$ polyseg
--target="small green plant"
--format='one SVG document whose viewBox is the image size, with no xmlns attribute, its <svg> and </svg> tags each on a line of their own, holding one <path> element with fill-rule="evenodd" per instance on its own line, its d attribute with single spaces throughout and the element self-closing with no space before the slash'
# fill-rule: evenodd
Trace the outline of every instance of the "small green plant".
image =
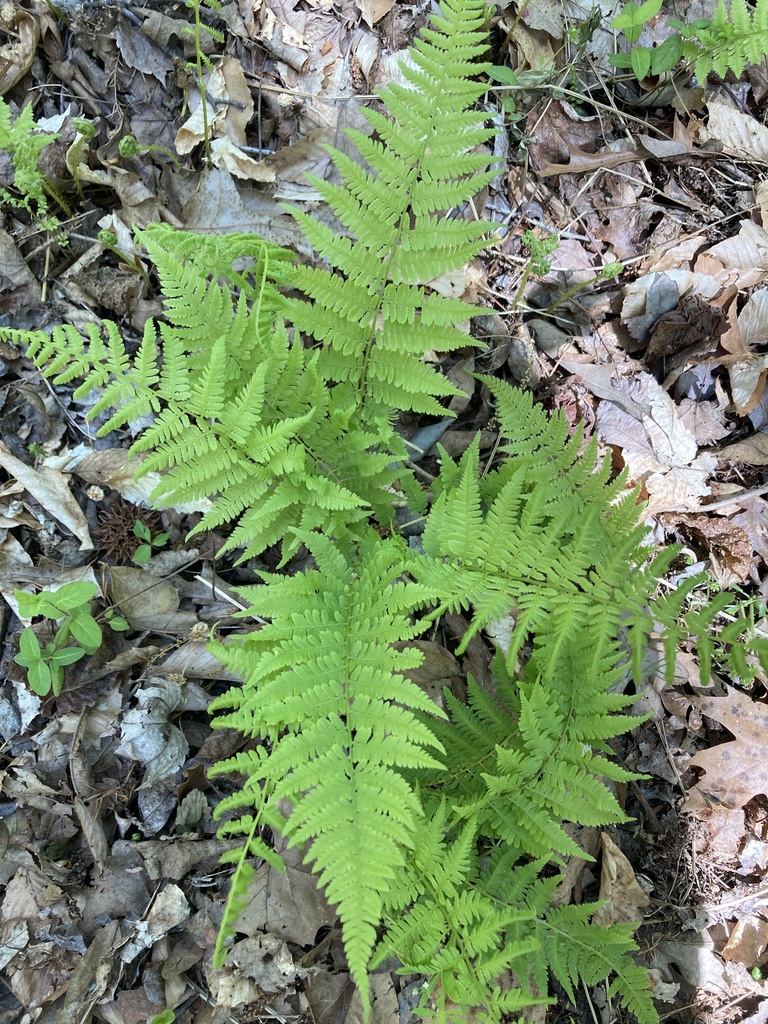
<svg viewBox="0 0 768 1024">
<path fill-rule="evenodd" d="M 172 1024 L 176 1019 L 174 1011 L 170 1009 L 166 1009 L 152 1018 L 149 1024 Z"/>
<path fill-rule="evenodd" d="M 193 36 L 195 47 L 195 62 L 186 66 L 196 77 L 201 97 L 204 142 L 207 164 L 211 166 L 211 152 L 208 113 L 207 89 L 204 78 L 204 72 L 212 70 L 211 60 L 203 50 L 203 38 L 207 33 L 216 43 L 224 44 L 224 38 L 223 33 L 207 24 L 202 23 L 201 10 L 205 5 L 214 15 L 219 15 L 221 11 L 221 5 L 220 0 L 185 0 L 185 4 L 194 13 L 194 25 L 187 30 Z"/>
<path fill-rule="evenodd" d="M 97 236 L 99 243 L 114 254 L 118 260 L 133 270 L 143 278 L 147 285 L 149 285 L 149 277 L 140 260 L 135 254 L 127 253 L 118 246 L 118 239 L 116 233 L 108 229 L 101 229 Z"/>
<path fill-rule="evenodd" d="M 626 3 L 611 25 L 621 32 L 631 47 L 630 52 L 614 54 L 610 60 L 615 67 L 631 69 L 639 81 L 649 75 L 659 76 L 671 71 L 681 61 L 692 68 L 699 82 L 703 85 L 710 70 L 723 77 L 729 69 L 738 77 L 746 65 L 759 63 L 768 52 L 768 0 L 757 0 L 754 9 L 748 7 L 745 0 L 731 0 L 730 9 L 726 7 L 725 0 L 720 0 L 711 19 L 699 19 L 690 23 L 670 18 L 668 24 L 677 30 L 659 46 L 651 48 L 637 45 L 644 25 L 657 16 L 663 0 L 647 0 L 643 4 Z"/>
<path fill-rule="evenodd" d="M 27 446 L 27 451 L 35 460 L 42 459 L 49 457 L 51 453 L 46 447 L 36 442 L 30 442 Z"/>
<path fill-rule="evenodd" d="M 129 624 L 125 618 L 117 614 L 114 608 L 107 608 L 104 613 L 104 618 L 111 629 L 117 632 L 124 632 L 129 630 L 130 628 Z"/>
<path fill-rule="evenodd" d="M 134 525 L 133 531 L 135 536 L 139 538 L 142 542 L 136 550 L 132 558 L 135 563 L 142 564 L 149 562 L 154 548 L 161 548 L 166 544 L 170 535 L 166 532 L 159 533 L 153 538 L 149 527 L 142 520 L 137 520 Z"/>
<path fill-rule="evenodd" d="M 714 581 L 706 575 L 698 575 L 686 581 L 657 602 L 657 612 L 664 627 L 665 662 L 667 679 L 671 685 L 674 680 L 675 652 L 682 643 L 691 644 L 698 658 L 701 685 L 709 685 L 712 670 L 723 672 L 731 679 L 748 688 L 768 673 L 768 637 L 761 621 L 765 615 L 765 607 L 762 601 L 751 596 L 736 595 L 731 591 L 718 592 Z"/>
<path fill-rule="evenodd" d="M 529 259 L 524 269 L 514 298 L 511 305 L 512 309 L 516 309 L 522 298 L 526 286 L 531 276 L 545 277 L 551 269 L 551 261 L 549 257 L 556 251 L 559 245 L 559 240 L 556 234 L 540 240 L 533 231 L 527 230 L 522 234 L 522 240 L 529 251 Z"/>
<path fill-rule="evenodd" d="M 120 141 L 118 145 L 118 151 L 121 156 L 125 158 L 130 158 L 144 153 L 157 152 L 161 153 L 166 156 L 173 162 L 177 169 L 181 170 L 181 165 L 175 154 L 165 147 L 153 144 L 140 144 L 134 136 L 130 135 L 126 135 Z"/>
<path fill-rule="evenodd" d="M 57 630 L 52 640 L 42 648 L 34 629 L 26 627 L 21 634 L 19 652 L 13 659 L 16 663 L 27 668 L 28 682 L 33 691 L 42 696 L 52 692 L 55 696 L 61 693 L 65 666 L 97 651 L 102 641 L 101 629 L 91 612 L 89 603 L 99 590 L 96 585 L 84 580 L 65 584 L 55 592 L 44 591 L 36 595 L 17 590 L 15 594 L 21 616 L 25 618 L 42 616 L 57 622 Z"/>
<path fill-rule="evenodd" d="M 43 230 L 54 230 L 58 225 L 56 218 L 49 212 L 48 197 L 52 196 L 66 209 L 62 201 L 38 166 L 40 153 L 57 138 L 57 134 L 41 131 L 34 121 L 31 102 L 23 108 L 16 119 L 12 121 L 10 106 L 0 97 L 0 150 L 11 154 L 14 171 L 13 192 L 0 186 L 0 200 L 12 207 L 27 211 Z"/>
</svg>

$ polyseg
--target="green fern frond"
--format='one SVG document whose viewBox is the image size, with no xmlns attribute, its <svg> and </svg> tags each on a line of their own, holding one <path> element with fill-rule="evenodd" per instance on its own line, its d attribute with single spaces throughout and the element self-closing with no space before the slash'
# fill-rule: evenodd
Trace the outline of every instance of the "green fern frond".
<svg viewBox="0 0 768 1024">
<path fill-rule="evenodd" d="M 351 133 L 368 167 L 361 167 L 336 150 L 330 150 L 344 182 L 340 186 L 313 179 L 313 183 L 351 237 L 321 225 L 303 213 L 295 214 L 306 235 L 333 271 L 297 267 L 295 282 L 312 302 L 290 299 L 286 314 L 299 330 L 325 343 L 328 353 L 321 365 L 329 380 L 349 379 L 335 353 L 351 356 L 359 369 L 354 380 L 355 397 L 368 425 L 387 425 L 393 408 L 444 414 L 438 398 L 455 394 L 455 388 L 422 361 L 429 351 L 445 352 L 467 340 L 454 328 L 467 315 L 458 306 L 444 336 L 428 328 L 419 290 L 408 288 L 463 266 L 488 244 L 486 225 L 446 219 L 441 213 L 469 200 L 496 172 L 484 171 L 489 157 L 473 151 L 494 134 L 482 125 L 482 116 L 463 109 L 476 102 L 486 87 L 474 78 L 488 67 L 478 61 L 486 49 L 483 0 L 448 1 L 428 34 L 411 50 L 415 66 L 403 72 L 412 89 L 392 84 L 382 94 L 392 119 L 371 111 L 364 112 L 381 142 Z M 401 330 L 388 331 L 392 291 L 403 287 L 394 320 Z"/>
<path fill-rule="evenodd" d="M 419 1015 L 443 1022 L 464 1020 L 471 1007 L 481 1020 L 500 1020 L 506 1012 L 515 1012 L 533 1004 L 552 1001 L 517 987 L 502 991 L 497 980 L 525 958 L 536 954 L 541 946 L 532 932 L 526 937 L 536 915 L 527 907 L 520 909 L 502 905 L 478 886 L 478 864 L 474 849 L 477 837 L 477 822 L 470 820 L 446 843 L 447 806 L 444 800 L 434 811 L 431 822 L 423 820 L 416 829 L 406 874 L 410 887 L 406 892 L 412 906 L 405 914 L 402 890 L 394 892 L 394 899 L 387 898 L 385 912 L 387 930 L 375 953 L 373 965 L 394 954 L 401 961 L 401 973 L 430 975 L 436 979 L 421 1001 Z M 513 925 L 519 926 L 519 934 L 512 938 L 508 934 Z M 435 1008 L 428 1006 L 429 997 L 434 996 Z"/>
<path fill-rule="evenodd" d="M 641 1024 L 654 1024 L 657 1018 L 650 994 L 650 980 L 647 972 L 639 968 L 632 960 L 629 953 L 636 948 L 632 936 L 636 924 L 618 924 L 607 927 L 593 925 L 589 920 L 598 905 L 552 907 L 539 929 L 538 934 L 552 971 L 571 999 L 575 997 L 573 986 L 581 979 L 590 986 L 616 974 L 608 992 L 614 994 L 618 992 Z"/>
<path fill-rule="evenodd" d="M 434 716 L 440 713 L 427 697 L 401 674 L 421 662 L 418 652 L 394 650 L 393 643 L 416 635 L 421 628 L 408 620 L 409 613 L 433 597 L 425 588 L 398 580 L 405 566 L 403 545 L 393 539 L 384 543 L 374 535 L 364 540 L 352 561 L 328 540 L 318 535 L 304 538 L 319 566 L 297 577 L 263 576 L 268 585 L 242 591 L 254 606 L 248 611 L 272 620 L 238 644 L 216 649 L 219 658 L 245 676 L 244 684 L 213 701 L 212 710 L 226 712 L 214 724 L 271 739 L 270 753 L 251 759 L 246 797 L 260 803 L 265 792 L 274 805 L 286 800 L 292 809 L 283 828 L 290 844 L 303 844 L 329 899 L 338 906 L 347 957 L 358 986 L 366 993 L 366 975 L 384 897 L 404 865 L 404 847 L 409 846 L 420 812 L 418 800 L 396 768 L 436 768 L 438 764 L 430 750 L 441 749 L 427 724 L 415 718 L 414 710 Z M 214 771 L 240 770 L 240 761 L 229 761 Z M 224 801 L 224 810 L 243 805 Z"/>
<path fill-rule="evenodd" d="M 753 8 L 748 7 L 746 0 L 730 0 L 728 7 L 724 0 L 719 0 L 711 20 L 707 22 L 698 22 L 689 27 L 682 23 L 676 23 L 684 38 L 682 45 L 683 55 L 694 64 L 696 76 L 701 83 L 705 83 L 707 74 L 712 71 L 723 77 L 730 69 L 738 78 L 747 65 L 760 63 L 768 53 L 768 0 L 757 0 Z"/>
</svg>

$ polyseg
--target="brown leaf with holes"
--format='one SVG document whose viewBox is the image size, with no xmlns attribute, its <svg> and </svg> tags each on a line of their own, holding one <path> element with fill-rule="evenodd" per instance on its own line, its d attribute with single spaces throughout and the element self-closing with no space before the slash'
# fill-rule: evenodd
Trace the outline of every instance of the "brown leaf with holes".
<svg viewBox="0 0 768 1024">
<path fill-rule="evenodd" d="M 768 795 L 768 705 L 726 685 L 726 695 L 717 697 L 693 696 L 690 702 L 704 715 L 720 723 L 734 736 L 733 740 L 699 752 L 689 761 L 690 765 L 702 769 L 706 773 L 689 791 L 684 806 L 685 810 L 691 812 L 710 808 L 719 805 L 732 808 L 742 807 L 757 795 Z"/>
<path fill-rule="evenodd" d="M 743 528 L 726 519 L 701 515 L 666 515 L 662 518 L 666 525 L 674 525 L 696 541 L 704 543 L 709 552 L 712 572 L 721 590 L 745 582 L 752 569 L 753 546 L 747 533 Z"/>
</svg>

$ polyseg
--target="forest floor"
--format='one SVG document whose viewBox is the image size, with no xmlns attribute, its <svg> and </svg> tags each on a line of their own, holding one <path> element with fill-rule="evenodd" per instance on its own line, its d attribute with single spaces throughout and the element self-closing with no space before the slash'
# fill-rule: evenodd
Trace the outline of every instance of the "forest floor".
<svg viewBox="0 0 768 1024">
<path fill-rule="evenodd" d="M 207 724 L 209 693 L 228 678 L 204 648 L 211 623 L 237 625 L 231 587 L 250 579 L 229 562 L 213 564 L 217 538 L 186 544 L 192 517 L 179 508 L 147 513 L 148 485 L 125 466 L 129 438 L 97 440 L 70 388 L 53 390 L 17 348 L 0 344 L 0 617 L 5 642 L 0 671 L 0 1023 L 143 1024 L 170 1007 L 183 1024 L 276 1020 L 339 1024 L 361 1017 L 332 916 L 298 859 L 283 876 L 262 869 L 239 929 L 255 938 L 254 960 L 237 974 L 210 970 L 210 955 L 227 880 L 209 808 L 216 801 L 205 768 L 233 751 L 240 738 Z M 690 561 L 750 612 L 757 636 L 765 636 L 767 591 L 768 339 L 768 76 L 765 65 L 692 89 L 689 75 L 661 88 L 617 75 L 606 59 L 615 46 L 613 1 L 530 0 L 518 20 L 513 7 L 492 17 L 493 62 L 516 71 L 516 85 L 487 93 L 487 116 L 497 124 L 498 175 L 469 211 L 497 224 L 495 241 L 481 260 L 434 286 L 487 306 L 474 331 L 488 348 L 449 370 L 467 392 L 467 402 L 440 441 L 458 455 L 477 430 L 492 430 L 491 413 L 467 371 L 492 372 L 531 387 L 537 399 L 583 425 L 642 488 L 655 544 L 681 543 Z M 429 4 L 371 0 L 235 0 L 203 16 L 222 36 L 202 35 L 216 104 L 211 165 L 206 163 L 189 9 L 184 3 L 21 0 L 0 4 L 0 92 L 14 117 L 29 102 L 40 130 L 57 135 L 41 152 L 40 166 L 54 188 L 46 227 L 16 206 L 12 154 L 0 151 L 0 325 L 24 328 L 112 318 L 128 337 L 163 310 L 147 263 L 135 249 L 132 228 L 159 221 L 201 232 L 248 231 L 311 256 L 285 202 L 325 215 L 306 173 L 324 177 L 331 166 L 323 144 L 344 145 L 343 129 L 365 127 L 360 112 L 374 90 L 398 77 L 398 58 L 427 18 Z M 761 1021 L 768 1019 L 768 794 L 765 672 L 756 666 L 750 686 L 714 672 L 714 692 L 734 695 L 728 720 L 715 721 L 711 697 L 701 694 L 694 651 L 681 650 L 671 688 L 651 657 L 639 713 L 649 715 L 617 752 L 629 768 L 648 775 L 620 795 L 630 822 L 616 829 L 582 831 L 578 841 L 598 862 L 570 861 L 567 878 L 575 900 L 605 899 L 623 919 L 645 918 L 638 937 L 664 1020 Z M 13 590 L 26 583 L 40 589 L 78 578 L 112 587 L 132 625 L 130 639 L 111 633 L 97 654 L 70 668 L 60 697 L 39 699 L 14 661 L 21 624 L 13 612 Z M 451 648 L 462 622 L 449 620 L 426 652 L 421 681 L 432 686 L 487 673 L 493 647 L 478 636 L 460 659 Z M 558 990 L 549 1020 L 612 1021 L 616 1011 L 600 989 L 582 992 L 576 1007 Z M 385 974 L 377 978 L 375 1023 L 408 1021 L 413 987 Z M 523 280 L 531 255 L 523 232 L 556 242 L 547 266 Z M 707 0 L 682 0 L 665 13 L 689 20 L 713 13 Z M 157 542 L 150 563 L 135 564 L 137 518 Z M 648 25 L 648 43 L 668 31 L 662 14 Z M 138 142 L 131 156 L 118 145 L 129 134 Z"/>
</svg>

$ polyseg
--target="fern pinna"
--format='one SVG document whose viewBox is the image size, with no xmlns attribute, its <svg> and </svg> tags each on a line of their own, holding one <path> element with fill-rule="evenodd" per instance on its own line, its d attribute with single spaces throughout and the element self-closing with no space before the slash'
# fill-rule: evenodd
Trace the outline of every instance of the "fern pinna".
<svg viewBox="0 0 768 1024">
<path fill-rule="evenodd" d="M 670 24 L 680 33 L 669 37 L 665 45 L 673 47 L 672 53 L 675 60 L 682 58 L 691 65 L 700 84 L 704 85 L 711 70 L 723 78 L 730 69 L 738 78 L 747 65 L 759 65 L 768 53 L 768 0 L 759 0 L 751 7 L 743 0 L 718 0 L 712 18 L 700 18 L 689 24 L 678 19 L 669 19 Z"/>
<path fill-rule="evenodd" d="M 314 563 L 298 575 L 266 574 L 246 592 L 245 620 L 258 616 L 262 627 L 213 650 L 244 681 L 213 701 L 214 725 L 235 727 L 250 741 L 247 749 L 213 768 L 213 774 L 241 779 L 217 807 L 222 835 L 237 841 L 224 860 L 236 866 L 214 960 L 225 963 L 257 859 L 281 864 L 268 839 L 277 832 L 301 847 L 338 912 L 348 964 L 369 1009 L 367 972 L 386 955 L 431 979 L 420 1010 L 445 1022 L 475 1013 L 493 1023 L 547 1000 L 547 967 L 570 995 L 579 977 L 590 983 L 606 977 L 644 1024 L 654 1021 L 646 977 L 631 961 L 630 928 L 599 929 L 589 922 L 593 907 L 551 908 L 558 863 L 577 850 L 562 824 L 620 823 L 624 815 L 604 782 L 628 777 L 609 757 L 608 741 L 632 725 L 620 686 L 628 668 L 618 637 L 620 621 L 637 653 L 654 619 L 644 608 L 663 560 L 647 565 L 635 502 L 578 434 L 570 439 L 564 417 L 547 418 L 525 394 L 489 377 L 480 380 L 496 404 L 503 441 L 496 464 L 482 473 L 476 443 L 457 464 L 446 456 L 430 493 L 418 488 L 394 424 L 398 410 L 445 414 L 441 401 L 455 391 L 425 358 L 471 344 L 461 325 L 476 309 L 428 290 L 431 278 L 460 267 L 484 246 L 488 226 L 445 215 L 489 181 L 482 114 L 469 109 L 483 93 L 485 40 L 483 0 L 447 0 L 403 71 L 409 87 L 392 86 L 382 94 L 391 116 L 368 112 L 374 136 L 353 135 L 365 165 L 333 151 L 343 184 L 316 183 L 342 225 L 336 232 L 296 214 L 326 267 L 299 266 L 291 255 L 251 236 L 201 238 L 155 225 L 136 235 L 154 263 L 165 297 L 165 320 L 150 321 L 133 356 L 113 323 L 81 333 L 64 325 L 51 333 L 2 331 L 60 384 L 84 377 L 75 395 L 101 392 L 91 414 L 103 420 L 100 433 L 151 418 L 133 445 L 141 472 L 162 472 L 155 499 L 168 503 L 210 500 L 196 531 L 227 526 L 227 547 L 245 559 L 280 541 L 284 563 L 304 544 Z M 447 609 L 471 609 L 469 638 L 501 617 L 512 618 L 511 639 L 491 693 L 470 682 L 466 705 L 446 695 L 447 716 L 407 676 L 422 658 L 409 644 Z M 402 506 L 425 517 L 422 550 L 408 548 L 396 534 L 395 513 Z"/>
</svg>

